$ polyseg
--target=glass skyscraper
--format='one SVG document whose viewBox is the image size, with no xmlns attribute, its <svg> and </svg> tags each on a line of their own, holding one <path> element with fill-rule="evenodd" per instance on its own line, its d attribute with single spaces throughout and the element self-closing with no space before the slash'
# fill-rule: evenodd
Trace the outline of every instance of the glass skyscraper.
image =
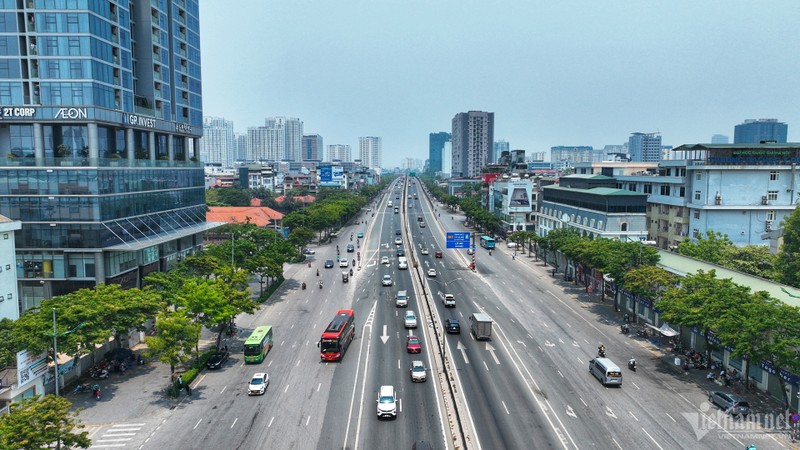
<svg viewBox="0 0 800 450">
<path fill-rule="evenodd" d="M 451 141 L 451 133 L 446 132 L 429 133 L 429 158 L 428 171 L 433 175 L 443 170 L 443 154 L 446 143 Z"/>
<path fill-rule="evenodd" d="M 16 232 L 17 258 L 22 310 L 38 305 L 39 300 L 105 282 L 131 287 L 139 285 L 148 272 L 168 269 L 171 263 L 201 248 L 203 231 L 216 225 L 205 222 L 204 178 L 196 141 L 203 133 L 198 0 L 109 0 L 0 0 L 0 215 L 22 221 L 22 229 Z"/>
<path fill-rule="evenodd" d="M 734 144 L 757 144 L 763 142 L 787 143 L 788 125 L 775 119 L 751 119 L 735 126 L 734 135 Z"/>
</svg>

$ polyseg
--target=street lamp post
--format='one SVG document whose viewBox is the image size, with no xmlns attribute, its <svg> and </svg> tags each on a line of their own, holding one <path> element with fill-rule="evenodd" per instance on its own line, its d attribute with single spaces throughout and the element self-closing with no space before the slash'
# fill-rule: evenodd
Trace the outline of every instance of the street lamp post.
<svg viewBox="0 0 800 450">
<path fill-rule="evenodd" d="M 56 325 L 56 308 L 54 307 L 52 308 L 53 326 L 54 354 L 53 356 L 54 360 L 55 376 L 55 395 L 58 396 L 59 394 L 58 369 L 58 364 L 57 337 L 58 337 Z"/>
</svg>

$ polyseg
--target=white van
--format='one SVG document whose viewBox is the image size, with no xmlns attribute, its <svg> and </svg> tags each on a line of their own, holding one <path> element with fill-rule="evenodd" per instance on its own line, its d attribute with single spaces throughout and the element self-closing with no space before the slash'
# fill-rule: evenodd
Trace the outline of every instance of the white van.
<svg viewBox="0 0 800 450">
<path fill-rule="evenodd" d="M 398 260 L 398 269 L 403 270 L 409 269 L 408 268 L 408 262 L 406 257 L 399 257 Z"/>
<path fill-rule="evenodd" d="M 620 368 L 608 358 L 598 358 L 600 357 L 590 360 L 589 365 L 589 372 L 593 374 L 604 385 L 622 385 L 622 374 Z"/>
</svg>

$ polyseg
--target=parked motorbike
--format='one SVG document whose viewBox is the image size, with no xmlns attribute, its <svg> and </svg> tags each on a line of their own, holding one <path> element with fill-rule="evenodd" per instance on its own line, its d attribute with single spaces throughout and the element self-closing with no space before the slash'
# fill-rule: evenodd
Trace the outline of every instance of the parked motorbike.
<svg viewBox="0 0 800 450">
<path fill-rule="evenodd" d="M 629 334 L 630 332 L 630 328 L 628 324 L 627 323 L 620 325 L 620 329 L 623 334 Z"/>
<path fill-rule="evenodd" d="M 101 396 L 101 390 L 99 385 L 97 384 L 96 384 L 92 387 L 93 391 L 93 396 L 94 396 L 96 400 L 100 400 Z"/>
<path fill-rule="evenodd" d="M 631 358 L 628 362 L 628 368 L 633 371 L 636 371 L 636 360 L 633 358 Z"/>
<path fill-rule="evenodd" d="M 301 286 L 302 288 L 302 290 L 306 290 L 306 284 L 304 281 Z"/>
<path fill-rule="evenodd" d="M 109 375 L 109 373 L 107 369 L 100 369 L 98 370 L 94 370 L 90 372 L 90 375 L 92 379 L 107 379 Z"/>
<path fill-rule="evenodd" d="M 91 389 L 90 388 L 89 384 L 80 384 L 76 386 L 73 392 L 74 393 L 80 393 L 87 392 Z"/>
<path fill-rule="evenodd" d="M 637 331 L 637 336 L 642 337 L 647 337 L 647 333 L 646 332 L 643 328 L 639 328 Z"/>
</svg>

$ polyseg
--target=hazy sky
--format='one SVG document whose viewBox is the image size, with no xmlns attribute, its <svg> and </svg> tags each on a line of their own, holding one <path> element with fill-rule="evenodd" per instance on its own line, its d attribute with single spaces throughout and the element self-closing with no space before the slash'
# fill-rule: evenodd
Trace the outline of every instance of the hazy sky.
<svg viewBox="0 0 800 450">
<path fill-rule="evenodd" d="M 591 145 L 595 147 L 626 142 L 631 132 L 661 132 L 664 145 L 709 142 L 712 134 L 733 135 L 734 125 L 751 118 L 776 118 L 789 124 L 788 141 L 797 141 L 800 122 L 800 2 L 796 0 L 755 1 L 751 0 L 626 0 L 517 0 L 513 1 L 431 0 L 314 1 L 310 0 L 200 0 L 204 114 L 233 120 L 237 132 L 245 132 L 247 127 L 263 125 L 267 116 L 300 117 L 306 134 L 321 134 L 324 144 L 350 144 L 357 158 L 358 136 L 382 136 L 384 168 L 398 165 L 402 157 L 427 158 L 429 132 L 450 131 L 452 118 L 458 112 L 477 110 L 495 112 L 495 140 L 506 139 L 513 149 L 548 152 L 555 145 Z"/>
</svg>

